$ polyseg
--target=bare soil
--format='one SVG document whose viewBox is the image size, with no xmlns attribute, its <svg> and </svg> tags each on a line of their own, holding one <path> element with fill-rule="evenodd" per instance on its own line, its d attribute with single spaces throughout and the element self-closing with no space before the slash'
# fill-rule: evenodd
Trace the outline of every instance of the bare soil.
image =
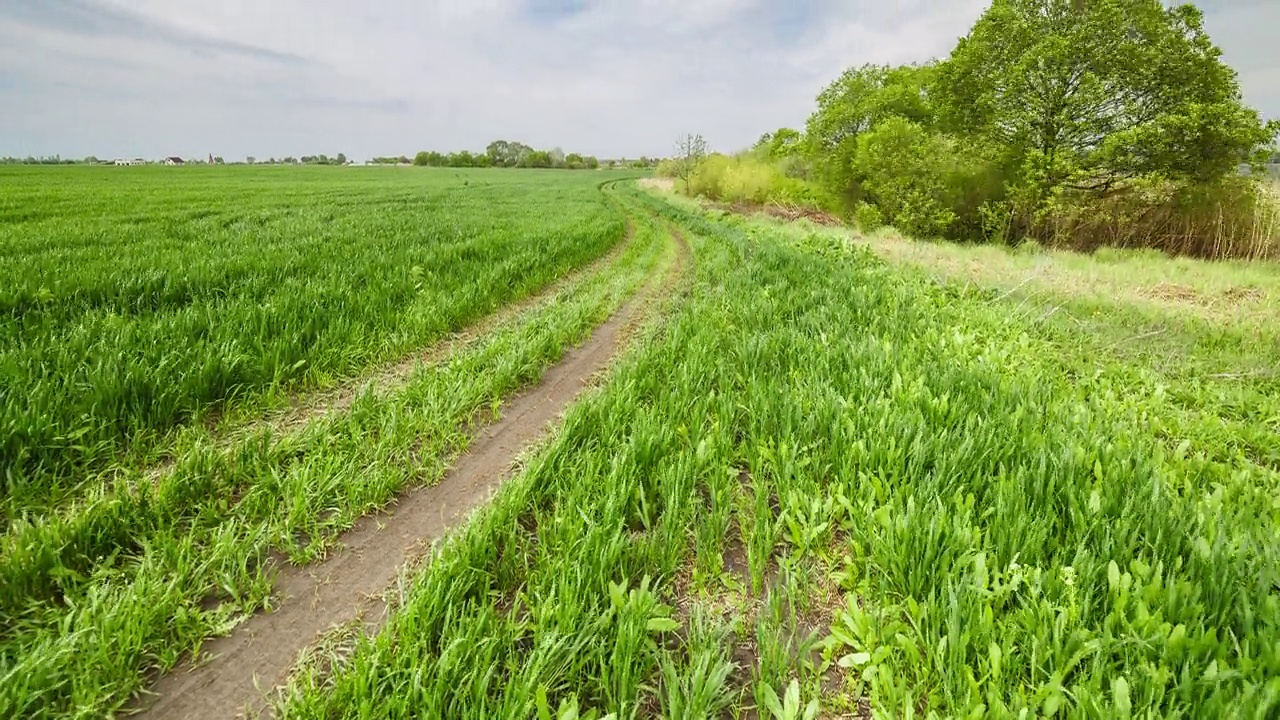
<svg viewBox="0 0 1280 720">
<path fill-rule="evenodd" d="M 377 632 L 387 618 L 386 591 L 393 586 L 401 569 L 423 558 L 433 543 L 483 505 L 510 472 L 521 450 L 537 440 L 608 366 L 625 343 L 629 329 L 636 323 L 644 300 L 638 295 L 595 330 L 590 338 L 545 373 L 541 383 L 504 405 L 499 422 L 484 428 L 439 484 L 405 493 L 388 511 L 363 518 L 341 540 L 339 548 L 320 564 L 304 567 L 277 564 L 273 611 L 252 615 L 229 636 L 204 643 L 207 661 L 164 675 L 137 704 L 141 717 L 202 719 L 256 716 L 269 712 L 272 691 L 284 682 L 298 658 L 331 628 L 356 622 L 367 633 Z M 689 253 L 681 239 L 680 250 L 660 287 L 655 278 L 641 295 L 662 294 L 682 273 Z"/>
</svg>

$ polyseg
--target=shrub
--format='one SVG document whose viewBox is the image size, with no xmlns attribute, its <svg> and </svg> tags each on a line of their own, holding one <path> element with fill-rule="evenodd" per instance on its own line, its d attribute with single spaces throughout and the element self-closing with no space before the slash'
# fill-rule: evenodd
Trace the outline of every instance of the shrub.
<svg viewBox="0 0 1280 720">
<path fill-rule="evenodd" d="M 862 202 L 857 205 L 854 214 L 854 219 L 858 228 L 864 232 L 871 232 L 883 226 L 884 222 L 883 215 L 877 207 L 869 203 Z"/>
<path fill-rule="evenodd" d="M 730 162 L 721 178 L 720 199 L 729 202 L 762 204 L 770 200 L 770 192 L 776 177 L 780 177 L 776 168 L 769 164 L 755 160 L 738 158 Z"/>
<path fill-rule="evenodd" d="M 857 152 L 853 165 L 865 193 L 882 211 L 887 222 L 910 234 L 925 236 L 943 236 L 957 217 L 952 207 L 950 178 L 953 152 L 952 142 L 944 136 L 929 131 L 918 124 L 896 116 L 884 121 L 859 137 Z"/>
</svg>

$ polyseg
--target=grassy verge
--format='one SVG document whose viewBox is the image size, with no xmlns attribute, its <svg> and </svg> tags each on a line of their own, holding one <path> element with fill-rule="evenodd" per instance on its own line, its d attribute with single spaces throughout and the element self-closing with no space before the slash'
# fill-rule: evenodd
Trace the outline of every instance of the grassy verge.
<svg viewBox="0 0 1280 720">
<path fill-rule="evenodd" d="M 323 418 L 288 436 L 255 435 L 230 449 L 214 446 L 192 449 L 154 488 L 145 484 L 135 493 L 126 482 L 43 524 L 15 524 L 0 552 L 4 625 L 0 637 L 0 716 L 37 717 L 102 714 L 118 707 L 145 682 L 147 670 L 165 671 L 197 648 L 203 638 L 230 631 L 240 616 L 270 603 L 269 558 L 279 552 L 297 564 L 322 556 L 339 532 L 408 488 L 434 483 L 444 473 L 449 457 L 463 450 L 485 413 L 500 412 L 502 400 L 533 381 L 571 345 L 581 340 L 644 282 L 671 244 L 657 226 L 646 222 L 616 264 L 574 282 L 552 301 L 531 309 L 434 365 L 424 366 L 395 394 L 361 396 L 343 415 Z"/>
<path fill-rule="evenodd" d="M 1208 261 L 1169 257 L 1156 252 L 1101 250 L 1091 255 L 1057 251 L 1031 252 L 995 247 L 912 241 L 889 231 L 861 237 L 837 230 L 799 225 L 773 225 L 773 230 L 797 242 L 814 234 L 832 243 L 856 242 L 897 265 L 911 267 L 954 292 L 982 297 L 1013 312 L 1033 335 L 1051 345 L 1053 356 L 1077 383 L 1136 400 L 1155 396 L 1166 400 L 1162 412 L 1152 417 L 1152 430 L 1174 447 L 1187 442 L 1186 452 L 1211 456 L 1220 462 L 1251 464 L 1280 471 L 1280 370 L 1274 358 L 1280 357 L 1280 265 L 1269 262 Z"/>
<path fill-rule="evenodd" d="M 1280 549 L 1275 541 L 1279 512 L 1269 471 L 1170 449 L 1150 428 L 1175 409 L 1167 396 L 1130 396 L 1104 377 L 1082 385 L 1055 356 L 1058 348 L 991 294 L 961 291 L 885 265 L 863 250 L 815 235 L 797 240 L 739 218 L 714 221 L 667 206 L 663 209 L 688 232 L 698 258 L 698 280 L 685 307 L 570 416 L 557 439 L 415 578 L 383 634 L 359 646 L 334 674 L 302 675 L 280 711 L 288 717 L 437 717 L 720 716 L 812 717 L 805 710 L 895 716 L 1268 716 L 1280 700 Z"/>
</svg>

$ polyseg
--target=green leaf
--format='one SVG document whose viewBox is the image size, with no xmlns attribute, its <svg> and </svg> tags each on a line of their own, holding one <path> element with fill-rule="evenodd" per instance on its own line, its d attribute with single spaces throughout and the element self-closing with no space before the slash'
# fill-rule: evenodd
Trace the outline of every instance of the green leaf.
<svg viewBox="0 0 1280 720">
<path fill-rule="evenodd" d="M 860 667 L 867 664 L 871 659 L 871 654 L 867 652 L 857 652 L 842 656 L 837 662 L 840 667 L 847 668 Z"/>
<path fill-rule="evenodd" d="M 784 710 L 779 698 L 774 690 L 771 686 L 762 683 L 758 689 L 759 696 L 762 696 L 764 706 L 776 720 L 782 720 L 785 716 Z"/>
<path fill-rule="evenodd" d="M 800 690 L 798 681 L 793 679 L 788 686 L 783 704 L 787 712 L 788 718 L 793 718 L 798 712 L 800 708 Z"/>
<path fill-rule="evenodd" d="M 539 686 L 535 695 L 535 703 L 538 720 L 553 720 L 547 697 L 547 691 L 545 687 Z"/>
<path fill-rule="evenodd" d="M 655 617 L 647 621 L 646 627 L 649 631 L 658 633 L 674 631 L 681 626 L 678 622 L 670 618 Z"/>
<path fill-rule="evenodd" d="M 1112 683 L 1112 692 L 1116 709 L 1124 717 L 1129 717 L 1131 713 L 1131 708 L 1130 689 L 1126 679 L 1122 676 L 1114 679 Z"/>
<path fill-rule="evenodd" d="M 1042 713 L 1047 716 L 1054 716 L 1062 706 L 1065 699 L 1063 695 L 1059 689 L 1055 688 L 1050 693 L 1045 699 L 1042 705 Z"/>
</svg>

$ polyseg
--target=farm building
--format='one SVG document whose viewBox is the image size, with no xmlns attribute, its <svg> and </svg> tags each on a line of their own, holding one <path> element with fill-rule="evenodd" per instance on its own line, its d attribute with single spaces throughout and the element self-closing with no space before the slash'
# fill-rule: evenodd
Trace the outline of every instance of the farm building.
<svg viewBox="0 0 1280 720">
<path fill-rule="evenodd" d="M 182 165 L 186 163 L 183 158 L 177 156 L 165 157 L 164 164 L 169 166 Z"/>
</svg>

